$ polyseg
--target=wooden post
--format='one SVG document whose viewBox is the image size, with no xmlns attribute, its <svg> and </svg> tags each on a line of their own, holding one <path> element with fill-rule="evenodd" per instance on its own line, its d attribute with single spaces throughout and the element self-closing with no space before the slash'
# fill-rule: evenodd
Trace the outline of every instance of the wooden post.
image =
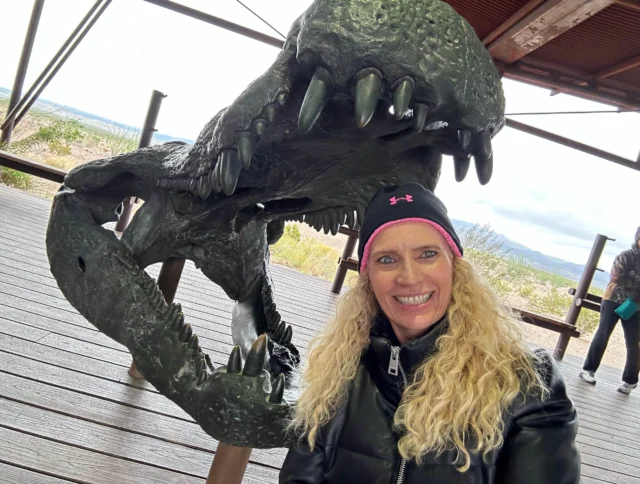
<svg viewBox="0 0 640 484">
<path fill-rule="evenodd" d="M 206 484 L 241 484 L 252 450 L 251 448 L 240 447 L 236 447 L 221 443 L 219 443 L 210 469 Z"/>
<path fill-rule="evenodd" d="M 577 301 L 585 299 L 589 289 L 599 261 L 605 247 L 607 240 L 614 240 L 600 234 L 598 234 L 595 240 L 593 247 L 578 285 L 574 294 L 574 298 L 566 317 L 565 322 L 574 326 L 576 325 L 582 307 Z M 554 352 L 554 357 L 561 362 L 563 358 L 570 340 L 570 336 L 566 334 L 561 334 L 558 339 Z"/>
<path fill-rule="evenodd" d="M 345 244 L 341 258 L 338 262 L 338 267 L 335 274 L 331 290 L 334 294 L 340 294 L 348 269 L 340 263 L 343 260 L 348 260 L 352 255 L 358 239 L 358 231 L 356 230 L 345 227 L 340 227 L 339 232 L 347 235 L 348 238 Z"/>
</svg>

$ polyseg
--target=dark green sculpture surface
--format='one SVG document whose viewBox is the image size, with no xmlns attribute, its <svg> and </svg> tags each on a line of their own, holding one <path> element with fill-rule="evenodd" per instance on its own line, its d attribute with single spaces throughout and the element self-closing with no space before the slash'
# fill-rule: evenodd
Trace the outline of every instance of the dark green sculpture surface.
<svg viewBox="0 0 640 484">
<path fill-rule="evenodd" d="M 139 370 L 161 393 L 187 411 L 211 437 L 232 445 L 265 448 L 289 445 L 285 429 L 295 397 L 294 372 L 301 359 L 292 339 L 292 328 L 282 321 L 275 305 L 269 271 L 269 246 L 281 238 L 286 220 L 297 220 L 334 235 L 341 224 L 356 227 L 368 201 L 380 186 L 415 181 L 435 191 L 444 154 L 452 156 L 457 180 L 464 180 L 473 158 L 481 184 L 489 183 L 493 168 L 491 139 L 504 125 L 504 100 L 499 75 L 491 58 L 468 23 L 447 4 L 438 0 L 317 0 L 295 23 L 274 65 L 206 125 L 194 145 L 172 142 L 85 164 L 70 172 L 54 200 L 46 242 L 52 271 L 69 302 L 98 329 L 128 348 Z M 236 302 L 232 316 L 232 336 L 236 346 L 226 366 L 215 369 L 177 305 L 167 304 L 145 267 L 172 258 L 188 258 Z M 103 225 L 118 218 L 122 201 L 133 195 L 145 201 L 120 239 Z"/>
</svg>

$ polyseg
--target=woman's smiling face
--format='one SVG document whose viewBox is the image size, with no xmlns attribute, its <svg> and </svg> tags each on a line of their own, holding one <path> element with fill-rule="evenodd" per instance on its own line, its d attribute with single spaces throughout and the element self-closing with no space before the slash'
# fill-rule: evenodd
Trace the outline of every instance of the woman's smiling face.
<svg viewBox="0 0 640 484">
<path fill-rule="evenodd" d="M 453 256 L 444 238 L 436 229 L 425 223 L 415 222 L 407 222 L 393 225 L 382 230 L 373 241 L 370 249 L 367 268 L 373 291 L 380 306 L 390 321 L 396 335 L 402 344 L 425 333 L 427 329 L 442 318 L 446 312 L 451 300 L 453 277 Z"/>
</svg>

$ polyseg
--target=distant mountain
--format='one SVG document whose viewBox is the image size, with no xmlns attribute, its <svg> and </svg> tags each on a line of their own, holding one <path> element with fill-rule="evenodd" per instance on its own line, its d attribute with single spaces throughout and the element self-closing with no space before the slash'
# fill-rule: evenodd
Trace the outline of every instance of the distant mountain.
<svg viewBox="0 0 640 484">
<path fill-rule="evenodd" d="M 572 281 L 578 282 L 584 270 L 584 265 L 572 263 L 561 259 L 543 254 L 541 252 L 533 250 L 519 243 L 512 241 L 503 235 L 495 232 L 496 240 L 502 243 L 502 249 L 506 252 L 508 257 L 514 258 L 527 261 L 534 268 L 564 277 Z M 592 284 L 596 288 L 603 289 L 606 287 L 610 276 L 608 272 L 604 272 L 596 271 Z M 456 230 L 463 231 L 468 230 L 475 225 L 468 222 L 457 220 L 451 220 Z"/>
<path fill-rule="evenodd" d="M 65 113 L 82 119 L 83 124 L 104 130 L 109 126 L 114 126 L 129 131 L 139 131 L 142 127 L 134 127 L 108 119 L 68 106 L 60 104 L 40 98 L 34 105 L 34 109 L 49 110 L 54 109 L 59 112 L 61 111 Z M 155 132 L 153 135 L 153 139 L 158 142 L 181 141 L 191 144 L 195 141 L 189 139 L 176 137 L 161 133 Z M 0 86 L 0 98 L 10 96 L 10 90 Z"/>
</svg>

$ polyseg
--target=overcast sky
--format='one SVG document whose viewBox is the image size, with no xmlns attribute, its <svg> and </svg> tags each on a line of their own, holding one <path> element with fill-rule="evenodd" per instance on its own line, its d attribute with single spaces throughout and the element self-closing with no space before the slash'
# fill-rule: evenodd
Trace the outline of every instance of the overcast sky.
<svg viewBox="0 0 640 484">
<path fill-rule="evenodd" d="M 277 54 L 277 49 L 138 0 L 115 0 L 45 91 L 43 98 L 134 126 L 141 126 L 153 88 L 166 93 L 157 127 L 161 133 L 194 139 L 208 120 L 237 97 L 248 84 L 268 68 Z M 505 127 L 494 141 L 495 161 L 494 177 L 488 186 L 481 187 L 473 173 L 460 185 L 454 181 L 451 159 L 446 157 L 442 180 L 436 192 L 446 203 L 452 217 L 475 223 L 489 223 L 498 232 L 533 249 L 577 263 L 585 263 L 596 234 L 602 233 L 618 240 L 608 245 L 600 266 L 608 270 L 614 256 L 631 244 L 640 220 L 637 200 L 640 184 L 640 173 Z M 640 114 L 627 113 L 592 115 L 514 116 L 517 120 L 549 130 L 635 160 L 640 150 Z M 91 6 L 94 0 L 46 0 L 25 86 L 30 85 Z M 0 77 L 0 87 L 11 88 L 32 6 L 31 0 L 0 0 L 0 45 L 4 46 Z M 566 95 L 549 96 L 549 91 L 506 80 L 507 113 L 613 109 Z M 308 0 L 243 0 L 285 35 L 293 21 L 312 2 Z M 274 36 L 278 36 L 234 0 L 179 0 L 184 4 Z"/>
</svg>

